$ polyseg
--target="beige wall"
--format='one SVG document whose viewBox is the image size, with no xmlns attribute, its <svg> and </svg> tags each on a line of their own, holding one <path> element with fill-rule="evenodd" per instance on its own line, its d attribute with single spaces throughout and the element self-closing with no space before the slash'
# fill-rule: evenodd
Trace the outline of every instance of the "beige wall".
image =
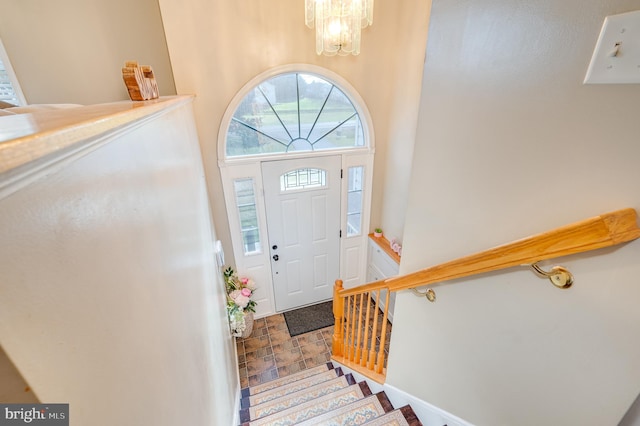
<svg viewBox="0 0 640 426">
<path fill-rule="evenodd" d="M 12 187 L 4 187 L 0 204 L 0 271 L 0 343 L 41 402 L 70 403 L 71 426 L 156 425 L 232 425 L 239 388 L 234 339 L 230 335 L 226 313 L 226 293 L 214 261 L 213 244 L 214 236 L 192 108 L 188 102 L 160 117 L 134 124 L 129 131 L 118 129 L 115 137 L 95 150 L 83 151 L 95 141 L 79 142 L 74 161 L 61 168 L 58 163 L 20 179 L 10 172 L 4 178 L 14 177 Z M 18 191 L 6 196 L 15 187 Z"/>
<path fill-rule="evenodd" d="M 305 26 L 303 2 L 296 0 L 277 0 L 266 2 L 217 1 L 194 0 L 187 1 L 159 0 L 178 93 L 196 93 L 196 115 L 211 198 L 217 199 L 223 195 L 217 161 L 217 139 L 222 117 L 230 101 L 243 85 L 257 75 L 276 66 L 295 63 L 305 63 L 324 67 L 341 75 L 360 93 L 370 112 L 374 123 L 376 147 L 372 226 L 382 226 L 392 235 L 402 236 L 415 122 L 426 39 L 428 0 L 413 0 L 400 2 L 376 2 L 373 26 L 363 31 L 362 52 L 358 57 L 327 57 L 315 55 L 314 32 Z M 225 208 L 220 204 L 213 206 L 216 225 L 225 243 L 225 253 L 232 254 Z"/>
<path fill-rule="evenodd" d="M 0 0 L 0 35 L 28 103 L 71 103 L 90 104 L 129 99 L 121 74 L 121 69 L 126 60 L 137 60 L 140 64 L 152 65 L 162 95 L 176 94 L 157 0 L 111 0 L 67 0 L 55 1 L 23 0 Z"/>
<path fill-rule="evenodd" d="M 520 2 L 505 0 L 447 2 L 438 0 L 433 2 L 412 175 L 401 272 L 405 273 L 605 212 L 631 206 L 640 211 L 640 170 L 636 160 L 640 156 L 638 108 L 640 85 L 582 85 L 583 79 L 605 15 L 639 9 L 638 0 L 539 0 Z M 640 286 L 640 241 L 615 248 L 557 259 L 575 274 L 573 289 L 561 292 L 523 266 L 437 287 L 438 301 L 433 305 L 404 292 L 397 297 L 388 374 L 388 382 L 478 425 L 616 425 L 640 391 Z"/>
<path fill-rule="evenodd" d="M 11 361 L 0 346 L 0 400 L 4 403 L 39 403 L 31 388 Z"/>
</svg>

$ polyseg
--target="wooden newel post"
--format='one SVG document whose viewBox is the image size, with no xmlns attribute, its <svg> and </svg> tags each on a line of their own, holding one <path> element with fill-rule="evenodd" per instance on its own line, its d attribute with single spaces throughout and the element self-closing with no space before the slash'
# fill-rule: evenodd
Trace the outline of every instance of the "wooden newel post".
<svg viewBox="0 0 640 426">
<path fill-rule="evenodd" d="M 333 311 L 335 322 L 332 343 L 332 355 L 337 356 L 343 356 L 342 345 L 343 336 L 342 321 L 344 313 L 344 298 L 339 295 L 339 293 L 343 288 L 343 281 L 339 279 L 335 281 L 333 295 Z"/>
</svg>

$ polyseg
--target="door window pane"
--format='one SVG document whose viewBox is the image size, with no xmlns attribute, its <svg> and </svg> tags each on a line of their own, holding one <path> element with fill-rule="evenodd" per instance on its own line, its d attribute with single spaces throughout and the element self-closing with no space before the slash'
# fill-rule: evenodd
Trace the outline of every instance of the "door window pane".
<svg viewBox="0 0 640 426">
<path fill-rule="evenodd" d="M 294 190 L 297 190 L 326 187 L 326 171 L 319 169 L 305 168 L 292 171 L 280 176 L 280 183 L 282 192 Z"/>
<path fill-rule="evenodd" d="M 348 183 L 347 206 L 347 237 L 356 236 L 361 234 L 363 194 L 363 182 L 364 166 L 348 167 Z"/>
<path fill-rule="evenodd" d="M 234 184 L 236 199 L 236 203 L 238 210 L 238 215 L 243 244 L 243 251 L 245 255 L 258 253 L 261 252 L 260 233 L 259 233 L 254 183 L 253 178 L 235 179 Z"/>
</svg>

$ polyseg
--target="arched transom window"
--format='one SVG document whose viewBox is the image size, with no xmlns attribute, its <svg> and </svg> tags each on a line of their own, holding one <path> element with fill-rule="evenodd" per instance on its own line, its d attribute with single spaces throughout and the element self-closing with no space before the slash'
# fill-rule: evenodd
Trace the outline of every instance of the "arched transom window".
<svg viewBox="0 0 640 426">
<path fill-rule="evenodd" d="M 228 128 L 226 142 L 226 157 L 235 157 L 276 153 L 346 149 L 365 146 L 365 142 L 361 120 L 357 110 L 344 92 L 330 82 L 316 75 L 298 72 L 282 74 L 271 78 L 259 84 L 244 97 L 235 111 Z"/>
</svg>

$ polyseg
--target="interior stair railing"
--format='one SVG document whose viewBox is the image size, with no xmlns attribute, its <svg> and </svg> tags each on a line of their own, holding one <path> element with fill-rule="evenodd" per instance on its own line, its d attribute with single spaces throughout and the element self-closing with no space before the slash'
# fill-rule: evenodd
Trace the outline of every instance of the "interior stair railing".
<svg viewBox="0 0 640 426">
<path fill-rule="evenodd" d="M 521 265 L 531 265 L 539 273 L 549 277 L 553 284 L 561 288 L 568 288 L 572 282 L 572 276 L 563 267 L 555 267 L 548 273 L 538 268 L 535 262 L 612 246 L 640 238 L 640 229 L 637 225 L 637 215 L 634 209 L 630 208 L 604 214 L 451 261 L 405 275 L 374 282 L 353 288 L 343 289 L 341 280 L 337 280 L 334 287 L 333 306 L 335 324 L 332 345 L 332 359 L 379 383 L 384 383 L 386 375 L 387 349 L 390 336 L 390 325 L 388 321 L 389 298 L 392 292 L 411 289 L 416 293 L 425 296 L 431 301 L 435 301 L 435 293 L 430 289 L 423 293 L 417 292 L 414 288 L 428 286 L 445 281 Z"/>
</svg>

